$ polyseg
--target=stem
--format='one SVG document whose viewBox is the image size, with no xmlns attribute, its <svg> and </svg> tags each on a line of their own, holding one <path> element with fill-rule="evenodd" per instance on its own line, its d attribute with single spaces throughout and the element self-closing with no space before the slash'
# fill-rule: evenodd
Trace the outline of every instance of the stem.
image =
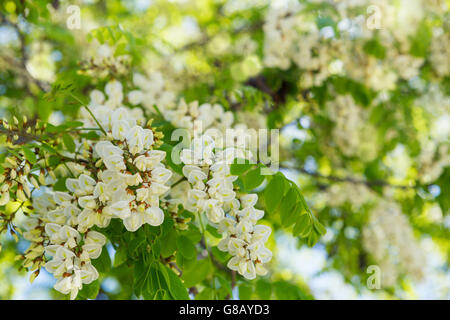
<svg viewBox="0 0 450 320">
<path fill-rule="evenodd" d="M 348 182 L 354 184 L 363 184 L 370 188 L 377 186 L 383 186 L 397 188 L 406 190 L 407 189 L 414 189 L 418 187 L 418 185 L 402 185 L 392 184 L 387 181 L 378 179 L 379 180 L 366 180 L 350 177 L 341 177 L 330 175 L 323 175 L 316 172 L 312 172 L 308 171 L 303 168 L 299 168 L 294 166 L 281 166 L 281 168 L 293 170 L 297 170 L 302 173 L 311 176 L 315 178 L 328 180 L 334 182 Z"/>
<path fill-rule="evenodd" d="M 99 127 L 99 128 L 106 137 L 107 134 L 103 127 L 102 127 L 100 123 L 92 112 L 86 104 L 84 103 L 77 97 L 72 93 L 69 93 L 71 97 L 77 101 L 87 110 Z"/>
<path fill-rule="evenodd" d="M 75 175 L 74 174 L 68 166 L 66 162 L 63 163 L 63 164 L 69 172 L 74 179 L 75 177 Z"/>
<path fill-rule="evenodd" d="M 212 266 L 214 266 L 213 258 L 212 258 L 207 242 L 205 232 L 205 228 L 203 223 L 201 217 L 200 213 L 198 213 L 198 218 L 200 225 L 206 250 Z M 218 300 L 217 299 L 217 294 L 215 286 L 215 282 L 214 275 L 212 277 L 212 286 L 214 293 L 214 299 Z"/>
<path fill-rule="evenodd" d="M 155 110 L 156 110 L 158 115 L 161 116 L 162 119 L 165 119 L 158 107 L 154 104 L 153 106 Z"/>
<path fill-rule="evenodd" d="M 184 181 L 186 181 L 188 180 L 184 177 L 181 178 L 181 179 L 176 182 L 172 185 L 171 184 L 171 188 L 172 188 Z"/>
</svg>

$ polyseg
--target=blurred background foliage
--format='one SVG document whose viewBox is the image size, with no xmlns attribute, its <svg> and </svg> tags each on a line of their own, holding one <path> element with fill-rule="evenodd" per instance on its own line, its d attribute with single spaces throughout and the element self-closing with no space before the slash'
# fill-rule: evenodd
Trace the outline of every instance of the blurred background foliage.
<svg viewBox="0 0 450 320">
<path fill-rule="evenodd" d="M 274 2 L 259 0 L 133 0 L 35 1 L 5 0 L 0 3 L 0 116 L 8 118 L 25 116 L 57 124 L 76 117 L 78 106 L 60 97 L 50 102 L 44 95 L 53 87 L 72 84 L 84 95 L 114 78 L 131 84 L 132 71 L 161 74 L 164 80 L 163 89 L 189 101 L 218 103 L 235 112 L 236 118 L 254 128 L 277 128 L 281 130 L 280 152 L 281 170 L 301 187 L 312 210 L 327 228 L 327 233 L 314 248 L 308 248 L 303 240 L 289 236 L 280 221 L 272 221 L 276 242 L 270 277 L 249 282 L 241 281 L 235 290 L 234 297 L 271 299 L 450 298 L 448 265 L 450 252 L 449 173 L 450 46 L 448 1 L 287 1 L 289 9 L 276 11 Z M 24 250 L 27 245 L 9 238 L 0 253 L 0 298 L 63 298 L 51 288 L 53 279 L 43 272 L 30 290 L 26 275 L 14 267 L 14 252 Z M 103 281 L 98 299 L 127 299 L 132 297 L 128 271 L 122 266 L 112 270 Z M 381 290 L 370 290 L 367 285 L 369 265 L 379 265 L 382 276 Z M 371 5 L 379 5 L 381 29 L 368 29 Z M 73 11 L 67 9 L 72 5 L 80 9 L 80 28 L 68 28 Z M 114 260 L 114 248 L 108 251 Z"/>
</svg>

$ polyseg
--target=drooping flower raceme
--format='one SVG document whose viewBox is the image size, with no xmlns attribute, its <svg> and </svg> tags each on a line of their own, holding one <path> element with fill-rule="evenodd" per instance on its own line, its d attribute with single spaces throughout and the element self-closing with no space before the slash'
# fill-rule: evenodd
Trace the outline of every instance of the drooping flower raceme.
<svg viewBox="0 0 450 320">
<path fill-rule="evenodd" d="M 230 174 L 230 165 L 236 157 L 248 159 L 252 157 L 247 145 L 252 144 L 245 134 L 246 126 L 237 124 L 233 127 L 233 114 L 219 105 L 180 102 L 180 110 L 166 110 L 167 117 L 180 127 L 188 130 L 193 138 L 190 148 L 182 150 L 183 173 L 188 185 L 185 194 L 176 194 L 168 185 L 173 173 L 163 163 L 166 153 L 158 149 L 162 142 L 162 134 L 151 127 L 151 121 L 145 124 L 142 109 L 125 107 L 123 87 L 116 79 L 105 85 L 105 93 L 95 89 L 90 95 L 89 112 L 81 112 L 81 118 L 87 128 L 98 128 L 96 138 L 92 139 L 83 137 L 75 140 L 76 152 L 62 151 L 62 155 L 76 160 L 65 163 L 67 177 L 65 181 L 66 192 L 47 189 L 33 202 L 39 217 L 28 219 L 24 236 L 32 243 L 23 256 L 26 266 L 44 266 L 57 280 L 54 289 L 74 299 L 83 286 L 96 280 L 100 276 L 91 261 L 100 256 L 107 240 L 100 230 L 109 226 L 111 219 L 120 219 L 127 231 L 135 232 L 144 224 L 159 226 L 164 222 L 164 208 L 173 215 L 167 204 L 183 204 L 187 209 L 204 216 L 223 236 L 218 249 L 230 252 L 232 257 L 227 265 L 250 280 L 267 272 L 264 266 L 271 258 L 271 252 L 264 246 L 272 230 L 268 227 L 257 223 L 265 213 L 255 207 L 258 198 L 256 194 L 245 195 L 232 184 L 238 178 Z M 42 186 L 49 183 L 43 179 L 39 179 Z M 180 229 L 186 227 L 184 223 L 177 225 Z M 214 133 L 229 133 L 223 137 Z M 199 128 L 190 124 L 200 124 Z M 202 134 L 203 128 L 207 134 Z"/>
<path fill-rule="evenodd" d="M 155 149 L 159 144 L 158 138 L 160 135 L 149 126 L 141 127 L 130 111 L 120 105 L 123 96 L 119 82 L 110 82 L 106 87 L 109 99 L 105 101 L 100 91 L 91 93 L 91 109 L 106 132 L 106 136 L 103 134 L 98 142 L 80 141 L 79 146 L 85 150 L 79 153 L 92 165 L 88 168 L 81 166 L 81 170 L 71 171 L 74 176 L 65 180 L 67 192 L 54 191 L 53 198 L 56 207 L 48 212 L 45 227 L 45 231 L 49 238 L 49 243 L 45 247 L 46 254 L 52 258 L 44 267 L 58 279 L 55 289 L 65 294 L 70 293 L 73 300 L 84 283 L 88 284 L 98 278 L 98 273 L 90 260 L 98 258 L 107 239 L 99 232 L 92 230 L 93 227 L 106 228 L 113 218 L 121 219 L 126 229 L 132 232 L 136 231 L 145 223 L 155 226 L 162 225 L 165 216 L 159 205 L 160 197 L 168 191 L 169 187 L 165 185 L 173 173 L 160 162 L 165 158 L 165 152 Z"/>
<path fill-rule="evenodd" d="M 184 164 L 183 173 L 192 188 L 188 192 L 188 201 L 186 205 L 188 209 L 201 214 L 205 214 L 210 224 L 216 227 L 223 237 L 218 247 L 220 250 L 229 252 L 233 256 L 228 263 L 228 267 L 249 279 L 254 279 L 258 275 L 267 274 L 263 264 L 271 260 L 272 252 L 264 246 L 271 232 L 270 227 L 256 224 L 264 215 L 264 211 L 255 208 L 258 197 L 256 194 L 240 194 L 236 192 L 233 182 L 239 177 L 230 174 L 230 165 L 235 158 L 245 158 L 244 150 L 236 148 L 227 148 L 223 150 L 215 150 L 215 143 L 212 137 L 205 135 L 193 139 L 190 148 L 182 150 L 180 157 Z"/>
</svg>

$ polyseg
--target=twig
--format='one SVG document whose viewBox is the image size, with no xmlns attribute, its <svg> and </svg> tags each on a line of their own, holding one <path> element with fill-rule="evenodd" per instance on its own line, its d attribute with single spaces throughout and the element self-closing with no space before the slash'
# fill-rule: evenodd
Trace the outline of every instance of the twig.
<svg viewBox="0 0 450 320">
<path fill-rule="evenodd" d="M 417 185 L 407 186 L 409 185 L 402 185 L 392 184 L 384 180 L 379 179 L 373 180 L 368 180 L 360 179 L 352 177 L 341 177 L 330 175 L 323 175 L 319 173 L 315 172 L 311 172 L 303 168 L 294 167 L 288 166 L 281 166 L 281 168 L 287 169 L 296 170 L 304 174 L 317 178 L 324 179 L 335 182 L 347 182 L 355 184 L 363 184 L 370 188 L 378 186 L 385 186 L 402 189 L 414 189 L 418 187 Z"/>
<path fill-rule="evenodd" d="M 41 90 L 45 92 L 49 90 L 49 85 L 46 83 L 33 77 L 29 72 L 26 66 L 29 58 L 26 49 L 26 40 L 25 35 L 20 29 L 18 25 L 7 18 L 4 14 L 0 14 L 0 21 L 4 24 L 11 26 L 16 32 L 18 36 L 20 47 L 20 54 L 21 52 L 20 63 L 21 67 L 24 71 L 28 78 L 38 86 Z"/>
<path fill-rule="evenodd" d="M 78 102 L 87 110 L 99 127 L 99 128 L 105 136 L 107 135 L 106 131 L 103 128 L 100 123 L 92 112 L 88 106 L 72 93 L 70 93 L 70 96 Z"/>
</svg>

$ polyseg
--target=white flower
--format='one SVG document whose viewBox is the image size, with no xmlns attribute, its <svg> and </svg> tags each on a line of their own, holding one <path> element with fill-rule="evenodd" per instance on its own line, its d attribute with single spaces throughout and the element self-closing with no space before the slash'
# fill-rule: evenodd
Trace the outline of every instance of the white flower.
<svg viewBox="0 0 450 320">
<path fill-rule="evenodd" d="M 149 196 L 149 188 L 143 187 L 136 190 L 136 201 L 141 202 L 146 200 Z"/>
<path fill-rule="evenodd" d="M 192 170 L 188 173 L 190 174 L 187 176 L 189 182 L 194 184 L 202 181 L 206 179 L 207 177 L 205 173 L 200 170 Z"/>
<path fill-rule="evenodd" d="M 265 242 L 266 241 L 267 241 L 272 231 L 270 227 L 265 225 L 256 225 L 255 227 L 254 225 L 252 239 L 257 241 L 261 240 Z"/>
<path fill-rule="evenodd" d="M 164 220 L 164 214 L 162 210 L 158 207 L 150 207 L 145 210 L 144 217 L 144 221 L 149 224 L 153 226 L 158 226 L 162 224 Z"/>
<path fill-rule="evenodd" d="M 129 126 L 127 122 L 123 120 L 117 120 L 112 123 L 112 135 L 114 139 L 118 140 L 123 141 L 126 137 L 127 132 L 130 130 Z"/>
<path fill-rule="evenodd" d="M 10 195 L 9 190 L 5 190 L 7 191 L 3 191 L 0 196 L 0 206 L 6 205 L 10 200 Z"/>
<path fill-rule="evenodd" d="M 154 141 L 154 137 L 153 132 L 149 129 L 144 129 L 143 132 L 143 144 L 145 149 L 148 149 L 153 145 Z"/>
<path fill-rule="evenodd" d="M 143 219 L 142 214 L 136 211 L 133 211 L 128 217 L 123 220 L 124 225 L 128 231 L 133 232 L 140 228 L 141 227 L 143 223 Z"/>
<path fill-rule="evenodd" d="M 49 236 L 51 241 L 54 242 L 59 242 L 60 240 L 59 231 L 61 228 L 62 227 L 58 224 L 52 223 L 47 223 L 45 226 L 45 231 L 48 236 Z"/>
<path fill-rule="evenodd" d="M 133 126 L 127 133 L 126 139 L 129 146 L 130 151 L 133 155 L 141 152 L 144 148 L 144 142 L 143 144 L 144 136 L 144 130 L 139 126 Z"/>
<path fill-rule="evenodd" d="M 67 248 L 63 246 L 59 246 L 56 250 L 56 252 L 54 258 L 56 260 L 68 260 L 66 259 L 71 258 L 75 257 L 75 253 Z"/>
<path fill-rule="evenodd" d="M 150 192 L 154 194 L 155 195 L 161 195 L 167 192 L 170 188 L 170 187 L 164 185 L 159 183 L 153 182 L 155 183 L 151 183 L 150 188 Z"/>
<path fill-rule="evenodd" d="M 93 193 L 94 197 L 99 199 L 102 203 L 106 203 L 106 201 L 110 200 L 110 198 L 106 192 L 107 188 L 106 184 L 102 182 L 98 182 L 95 187 Z"/>
<path fill-rule="evenodd" d="M 157 168 L 152 171 L 152 180 L 158 183 L 164 184 L 165 183 L 171 178 L 172 174 L 173 173 L 169 170 L 162 167 L 158 168 Z"/>
<path fill-rule="evenodd" d="M 83 284 L 87 284 L 91 283 L 96 280 L 99 276 L 98 272 L 94 266 L 90 263 L 86 263 L 81 267 L 82 269 L 80 275 L 81 275 L 81 279 Z"/>
<path fill-rule="evenodd" d="M 72 196 L 67 193 L 58 191 L 57 190 L 54 194 L 54 200 L 57 204 L 62 205 L 62 204 L 70 202 L 73 198 Z"/>
<path fill-rule="evenodd" d="M 128 98 L 129 102 L 133 105 L 137 105 L 141 103 L 144 99 L 144 95 L 142 91 L 138 90 L 134 90 L 130 92 L 129 91 Z"/>
<path fill-rule="evenodd" d="M 83 196 L 78 199 L 78 203 L 81 208 L 94 209 L 97 207 L 97 204 L 94 196 Z"/>
<path fill-rule="evenodd" d="M 117 155 L 113 155 L 103 159 L 106 167 L 111 170 L 124 170 L 126 169 L 126 165 L 125 164 L 122 156 Z"/>
<path fill-rule="evenodd" d="M 66 188 L 70 191 L 74 193 L 78 191 L 80 187 L 79 186 L 78 179 L 68 178 L 65 182 Z"/>
<path fill-rule="evenodd" d="M 92 230 L 86 234 L 85 241 L 86 244 L 98 244 L 101 246 L 105 245 L 106 241 L 106 237 L 102 234 L 96 231 L 92 231 Z"/>
<path fill-rule="evenodd" d="M 135 173 L 134 175 L 126 175 L 126 184 L 130 186 L 136 186 L 142 183 L 144 181 L 139 173 Z"/>
<path fill-rule="evenodd" d="M 102 249 L 102 245 L 101 244 L 93 243 L 87 243 L 89 244 L 85 244 L 82 246 L 83 252 L 87 253 L 90 259 L 95 259 L 99 257 L 101 253 Z"/>
<path fill-rule="evenodd" d="M 131 212 L 130 209 L 129 202 L 125 201 L 117 201 L 108 207 L 111 214 L 116 216 L 122 219 L 124 219 L 130 216 Z"/>
<path fill-rule="evenodd" d="M 240 196 L 241 203 L 244 208 L 251 207 L 252 207 L 257 204 L 258 196 L 255 194 L 248 194 L 241 197 Z"/>
<path fill-rule="evenodd" d="M 93 106 L 101 105 L 104 102 L 105 98 L 104 94 L 101 91 L 97 90 L 92 90 L 90 94 L 90 98 L 91 100 L 90 105 Z"/>
</svg>

